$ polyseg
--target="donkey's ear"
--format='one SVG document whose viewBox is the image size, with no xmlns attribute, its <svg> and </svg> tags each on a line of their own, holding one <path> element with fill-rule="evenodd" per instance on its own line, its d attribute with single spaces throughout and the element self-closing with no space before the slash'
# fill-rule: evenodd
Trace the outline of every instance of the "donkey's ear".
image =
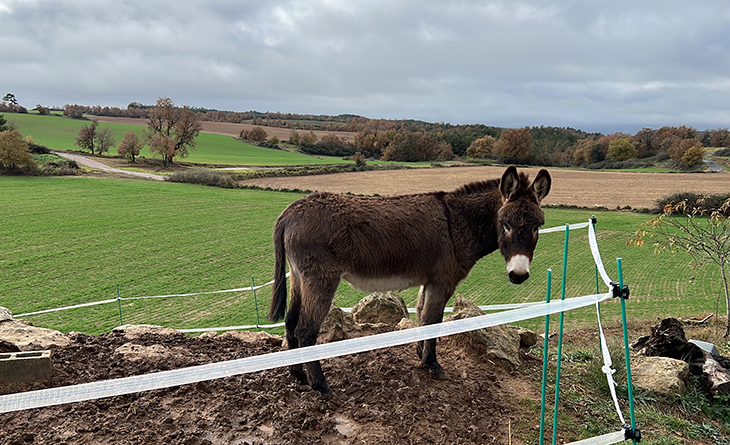
<svg viewBox="0 0 730 445">
<path fill-rule="evenodd" d="M 506 169 L 501 179 L 500 186 L 500 190 L 504 201 L 507 202 L 511 200 L 515 195 L 519 187 L 519 180 L 516 167 L 513 164 Z"/>
<path fill-rule="evenodd" d="M 540 203 L 548 194 L 551 188 L 551 177 L 548 171 L 544 169 L 541 169 L 532 184 L 531 187 L 532 192 L 537 202 Z"/>
</svg>

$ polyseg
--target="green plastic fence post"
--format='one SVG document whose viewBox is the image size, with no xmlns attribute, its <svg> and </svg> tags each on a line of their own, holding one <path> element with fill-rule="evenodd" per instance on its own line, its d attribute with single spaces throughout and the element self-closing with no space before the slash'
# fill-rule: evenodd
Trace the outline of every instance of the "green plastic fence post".
<svg viewBox="0 0 730 445">
<path fill-rule="evenodd" d="M 261 330 L 260 326 L 259 311 L 257 301 L 256 289 L 254 277 L 252 275 L 252 287 L 254 295 L 256 313 L 257 323 L 257 330 L 259 331 Z"/>
<path fill-rule="evenodd" d="M 555 395 L 553 419 L 553 425 L 552 444 L 556 445 L 557 435 L 558 407 L 559 401 L 559 385 L 561 369 L 563 336 L 564 316 L 564 312 L 560 312 L 559 327 L 558 347 L 556 371 Z M 569 231 L 569 224 L 566 224 L 565 233 L 564 253 L 563 258 L 562 286 L 561 293 L 561 300 L 565 300 L 567 269 Z"/>
<path fill-rule="evenodd" d="M 625 298 L 623 295 L 620 297 L 621 305 L 623 329 L 624 347 L 627 377 L 627 385 L 629 401 L 631 432 L 634 436 L 636 430 L 633 393 L 631 372 L 630 363 L 630 354 L 627 327 L 627 321 L 625 303 Z M 619 289 L 623 289 L 622 258 L 617 258 Z M 636 437 L 632 437 L 633 443 L 635 445 L 637 442 Z"/>
<path fill-rule="evenodd" d="M 124 323 L 123 324 L 122 311 L 121 302 L 119 286 L 117 282 L 116 286 L 117 292 L 117 298 L 119 314 L 120 321 L 120 325 L 121 327 Z"/>
<path fill-rule="evenodd" d="M 545 316 L 545 329 L 543 351 L 542 387 L 541 405 L 540 424 L 540 433 L 539 444 L 543 445 L 544 439 L 545 416 L 546 404 L 547 369 L 548 355 L 549 323 L 549 314 Z M 552 270 L 548 268 L 547 276 L 546 303 L 549 303 L 551 298 L 551 280 Z"/>
</svg>

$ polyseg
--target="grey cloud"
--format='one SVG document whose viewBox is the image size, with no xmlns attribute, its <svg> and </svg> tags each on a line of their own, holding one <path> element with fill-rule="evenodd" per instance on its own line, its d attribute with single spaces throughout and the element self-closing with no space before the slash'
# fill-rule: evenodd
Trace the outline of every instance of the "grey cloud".
<svg viewBox="0 0 730 445">
<path fill-rule="evenodd" d="M 320 114 L 354 113 L 376 118 L 409 118 L 457 123 L 478 122 L 500 126 L 550 125 L 579 127 L 589 131 L 634 131 L 640 127 L 687 124 L 703 129 L 730 126 L 730 4 L 723 1 L 535 1 L 392 1 L 359 2 L 331 0 L 246 2 L 142 1 L 78 1 L 72 2 L 0 0 L 0 54 L 4 67 L 0 88 L 14 92 L 24 105 L 78 103 L 124 106 L 131 101 L 151 103 L 160 95 L 172 96 L 176 103 L 223 109 L 285 111 Z"/>
</svg>

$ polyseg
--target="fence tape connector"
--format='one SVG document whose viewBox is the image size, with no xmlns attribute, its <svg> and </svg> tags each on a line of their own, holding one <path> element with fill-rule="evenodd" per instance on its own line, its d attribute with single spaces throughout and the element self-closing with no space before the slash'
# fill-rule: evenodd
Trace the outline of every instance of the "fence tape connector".
<svg viewBox="0 0 730 445">
<path fill-rule="evenodd" d="M 39 390 L 0 396 L 0 413 L 31 409 L 116 396 L 188 384 L 287 366 L 417 342 L 422 340 L 453 335 L 479 329 L 557 313 L 588 306 L 611 298 L 611 292 L 572 298 L 503 312 L 380 334 L 250 357 L 246 358 L 142 375 L 62 387 Z"/>
</svg>

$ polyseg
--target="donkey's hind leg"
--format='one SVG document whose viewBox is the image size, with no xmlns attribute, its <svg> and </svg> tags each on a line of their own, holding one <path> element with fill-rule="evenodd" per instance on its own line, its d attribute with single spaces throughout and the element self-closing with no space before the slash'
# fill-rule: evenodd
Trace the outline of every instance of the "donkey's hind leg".
<svg viewBox="0 0 730 445">
<path fill-rule="evenodd" d="M 292 273 L 291 278 L 291 292 L 290 303 L 285 320 L 285 330 L 288 349 L 295 349 L 299 347 L 299 341 L 295 334 L 296 329 L 299 321 L 301 306 L 301 284 L 298 276 Z M 296 364 L 289 367 L 290 372 L 300 384 L 304 385 L 308 384 L 307 377 L 302 364 Z"/>
<path fill-rule="evenodd" d="M 453 287 L 435 284 L 429 284 L 422 287 L 419 293 L 419 299 L 417 309 L 417 313 L 419 320 L 419 324 L 423 326 L 442 322 L 444 308 L 453 291 Z M 417 352 L 423 364 L 429 372 L 434 378 L 441 379 L 446 378 L 443 370 L 436 357 L 436 338 L 419 342 L 417 346 Z"/>
<path fill-rule="evenodd" d="M 320 328 L 330 309 L 335 293 L 340 281 L 340 274 L 331 274 L 315 279 L 308 277 L 302 280 L 302 302 L 300 312 L 299 321 L 294 333 L 298 340 L 300 348 L 316 344 Z M 311 388 L 320 392 L 323 397 L 329 395 L 331 391 L 326 381 L 319 361 L 313 361 L 304 364 L 309 384 Z"/>
</svg>

